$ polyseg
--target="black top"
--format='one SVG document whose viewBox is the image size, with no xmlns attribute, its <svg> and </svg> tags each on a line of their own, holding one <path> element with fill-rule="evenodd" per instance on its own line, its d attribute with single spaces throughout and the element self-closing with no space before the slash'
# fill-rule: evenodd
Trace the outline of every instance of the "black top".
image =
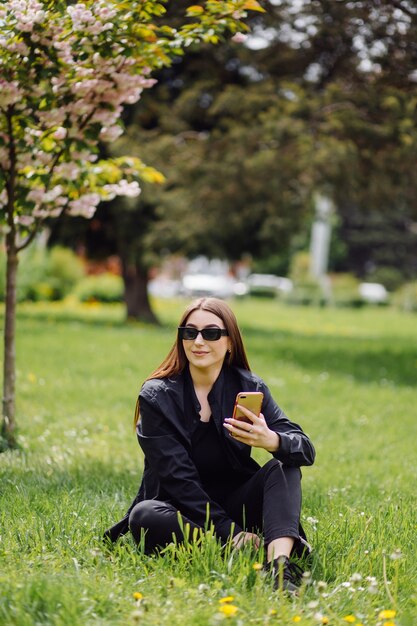
<svg viewBox="0 0 417 626">
<path fill-rule="evenodd" d="M 192 424 L 191 447 L 191 456 L 198 473 L 205 492 L 214 500 L 220 504 L 224 503 L 231 491 L 248 479 L 247 475 L 242 476 L 232 465 L 224 441 L 217 429 L 213 417 L 207 422 L 201 421 L 200 414 L 201 407 L 195 392 L 194 386 L 188 371 L 185 377 L 184 394 L 184 407 L 187 419 Z"/>
<path fill-rule="evenodd" d="M 212 418 L 207 423 L 200 420 L 192 436 L 192 450 L 191 455 L 201 480 L 204 489 L 212 499 L 221 504 L 225 502 L 229 493 L 242 483 L 242 476 L 239 481 L 239 476 L 232 466 L 226 452 L 225 448 Z"/>
</svg>

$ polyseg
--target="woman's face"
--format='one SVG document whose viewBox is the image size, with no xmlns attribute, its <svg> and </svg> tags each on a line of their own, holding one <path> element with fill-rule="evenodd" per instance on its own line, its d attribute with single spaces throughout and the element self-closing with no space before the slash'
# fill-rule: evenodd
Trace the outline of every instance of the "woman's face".
<svg viewBox="0 0 417 626">
<path fill-rule="evenodd" d="M 194 340 L 183 340 L 183 345 L 186 356 L 191 366 L 201 370 L 207 370 L 221 368 L 227 351 L 230 347 L 231 342 L 229 336 L 222 336 L 219 340 L 213 341 L 206 341 L 203 338 L 200 332 Z M 225 328 L 223 321 L 216 315 L 210 312 L 200 309 L 192 312 L 184 325 L 194 327 L 200 330 L 209 327 Z"/>
</svg>

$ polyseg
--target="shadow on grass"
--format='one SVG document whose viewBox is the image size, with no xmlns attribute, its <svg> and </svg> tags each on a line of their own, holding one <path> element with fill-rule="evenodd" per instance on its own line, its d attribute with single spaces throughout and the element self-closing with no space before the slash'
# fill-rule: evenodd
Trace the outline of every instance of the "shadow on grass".
<svg viewBox="0 0 417 626">
<path fill-rule="evenodd" d="M 61 468 L 55 464 L 50 465 L 42 459 L 37 460 L 30 466 L 26 465 L 25 457 L 18 452 L 7 452 L 15 457 L 12 461 L 22 461 L 22 463 L 13 463 L 14 468 L 0 467 L 0 481 L 2 485 L 2 509 L 7 515 L 7 509 L 19 509 L 19 517 L 37 515 L 43 517 L 54 516 L 63 510 L 71 510 L 76 517 L 90 517 L 89 511 L 98 511 L 101 521 L 91 519 L 100 534 L 121 519 L 136 495 L 142 475 L 140 467 L 135 476 L 121 468 L 116 468 L 109 462 L 85 459 L 74 465 Z M 13 502 L 18 494 L 20 505 Z"/>
<path fill-rule="evenodd" d="M 256 356 L 257 358 L 274 359 L 299 366 L 307 370 L 330 374 L 333 372 L 351 377 L 360 382 L 376 382 L 387 385 L 392 384 L 409 386 L 417 384 L 417 346 L 413 343 L 397 337 L 388 337 L 374 339 L 355 337 L 330 337 L 319 333 L 309 336 L 283 331 L 274 332 L 245 326 L 244 331 L 249 349 L 249 356 Z"/>
<path fill-rule="evenodd" d="M 359 382 L 374 382 L 408 386 L 417 384 L 417 344 L 402 338 L 386 336 L 377 338 L 359 337 L 330 336 L 316 332 L 310 335 L 278 329 L 274 331 L 246 325 L 241 325 L 250 359 L 254 357 L 268 361 L 274 359 L 318 372 L 337 373 L 351 377 Z M 170 331 L 175 336 L 175 325 L 162 322 L 159 326 L 139 321 L 127 321 L 124 316 L 124 310 L 120 308 L 112 311 L 104 310 L 90 317 L 85 311 L 66 310 L 49 312 L 45 310 L 20 311 L 18 315 L 19 319 L 50 324 L 63 324 L 74 323 L 88 327 L 100 327 L 135 330 L 141 328 L 157 333 L 166 332 L 168 338 L 167 351 L 170 346 Z"/>
<path fill-rule="evenodd" d="M 82 325 L 91 326 L 120 327 L 125 328 L 130 326 L 135 327 L 143 327 L 158 328 L 158 325 L 143 321 L 130 319 L 126 319 L 126 314 L 124 309 L 116 309 L 113 311 L 107 311 L 83 309 L 79 311 L 69 309 L 49 310 L 40 308 L 27 310 L 23 309 L 18 309 L 17 316 L 17 320 L 19 320 L 43 322 L 47 324 L 74 323 Z"/>
</svg>

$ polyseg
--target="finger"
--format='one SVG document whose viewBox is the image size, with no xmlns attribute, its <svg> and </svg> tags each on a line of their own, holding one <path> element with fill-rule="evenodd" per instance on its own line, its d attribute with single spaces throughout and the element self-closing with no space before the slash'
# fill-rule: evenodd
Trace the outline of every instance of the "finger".
<svg viewBox="0 0 417 626">
<path fill-rule="evenodd" d="M 228 430 L 231 436 L 237 439 L 245 440 L 249 438 L 253 435 L 253 429 L 249 424 L 247 429 L 239 425 L 235 425 L 226 423 L 224 423 L 224 427 Z"/>
<path fill-rule="evenodd" d="M 245 416 L 249 418 L 253 424 L 257 424 L 261 425 L 266 423 L 265 420 L 264 416 L 261 412 L 258 417 L 255 413 L 254 413 L 247 409 L 247 408 L 240 405 L 237 405 L 242 411 L 245 415 Z"/>
<path fill-rule="evenodd" d="M 238 404 L 237 406 L 245 416 L 252 420 L 255 418 L 256 418 L 256 414 L 255 414 L 246 407 L 243 406 Z"/>
<path fill-rule="evenodd" d="M 239 420 L 231 418 L 226 418 L 224 421 L 225 425 L 227 424 L 231 425 L 239 430 L 248 432 L 252 430 L 253 428 L 253 422 L 249 422 L 241 420 Z"/>
<path fill-rule="evenodd" d="M 239 407 L 250 420 L 254 423 L 261 422 L 265 421 L 264 415 L 260 412 L 259 416 L 254 413 L 250 411 L 245 407 L 238 405 Z"/>
</svg>

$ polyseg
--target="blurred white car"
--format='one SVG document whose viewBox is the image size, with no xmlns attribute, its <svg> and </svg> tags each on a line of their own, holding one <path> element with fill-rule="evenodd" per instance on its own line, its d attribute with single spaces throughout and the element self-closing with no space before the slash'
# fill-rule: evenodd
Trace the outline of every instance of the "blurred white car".
<svg viewBox="0 0 417 626">
<path fill-rule="evenodd" d="M 374 283 L 364 282 L 359 284 L 359 293 L 363 300 L 369 303 L 374 304 L 383 304 L 387 302 L 388 298 L 388 293 L 384 285 L 378 283 Z"/>
<path fill-rule="evenodd" d="M 148 282 L 148 293 L 155 297 L 167 298 L 171 298 L 177 296 L 180 292 L 181 285 L 180 281 L 167 278 L 163 277 L 158 277 L 153 279 Z"/>
<path fill-rule="evenodd" d="M 247 284 L 249 292 L 254 294 L 275 296 L 281 294 L 286 294 L 292 291 L 293 287 L 293 283 L 290 279 L 270 274 L 257 274 L 256 273 L 249 275 L 247 280 Z"/>
<path fill-rule="evenodd" d="M 219 275 L 211 274 L 198 273 L 194 274 L 187 274 L 183 276 L 181 289 L 181 293 L 188 297 L 210 297 L 227 298 L 244 295 L 247 291 L 246 286 L 242 283 L 238 282 L 228 275 Z"/>
</svg>

